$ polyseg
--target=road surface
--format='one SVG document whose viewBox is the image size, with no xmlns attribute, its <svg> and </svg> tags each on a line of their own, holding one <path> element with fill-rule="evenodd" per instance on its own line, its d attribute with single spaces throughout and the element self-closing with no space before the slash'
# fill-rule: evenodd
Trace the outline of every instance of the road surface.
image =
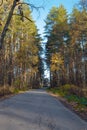
<svg viewBox="0 0 87 130">
<path fill-rule="evenodd" d="M 2 101 L 0 101 L 0 130 L 87 130 L 87 123 L 81 119 L 74 113 L 69 110 L 65 107 L 55 98 L 51 96 L 43 90 L 35 90 L 27 92 L 17 95 L 8 99 L 6 99 Z"/>
</svg>

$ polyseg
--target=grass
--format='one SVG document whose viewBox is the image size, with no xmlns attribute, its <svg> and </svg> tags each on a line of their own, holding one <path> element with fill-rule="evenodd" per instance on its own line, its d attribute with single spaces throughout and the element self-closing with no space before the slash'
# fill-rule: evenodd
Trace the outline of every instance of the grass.
<svg viewBox="0 0 87 130">
<path fill-rule="evenodd" d="M 18 87 L 19 88 L 15 87 L 3 86 L 5 87 L 0 87 L 0 97 L 5 97 L 3 96 L 14 94 L 19 94 L 17 93 L 23 92 L 29 89 L 26 87 L 21 88 L 21 89 Z"/>
<path fill-rule="evenodd" d="M 59 95 L 64 98 L 71 104 L 73 105 L 73 107 L 79 111 L 86 111 L 87 113 L 87 98 L 85 97 L 81 97 L 75 94 L 71 94 L 69 85 L 64 85 L 66 86 L 62 86 L 57 88 L 48 88 L 47 91 L 57 95 Z"/>
<path fill-rule="evenodd" d="M 68 101 L 69 102 L 73 102 L 73 101 L 77 103 L 79 105 L 87 106 L 87 98 L 83 97 L 79 97 L 76 95 L 66 95 L 65 97 Z"/>
<path fill-rule="evenodd" d="M 52 92 L 54 94 L 59 95 L 64 97 L 66 92 L 64 92 L 60 89 L 56 88 L 48 88 L 47 90 L 48 92 Z"/>
</svg>

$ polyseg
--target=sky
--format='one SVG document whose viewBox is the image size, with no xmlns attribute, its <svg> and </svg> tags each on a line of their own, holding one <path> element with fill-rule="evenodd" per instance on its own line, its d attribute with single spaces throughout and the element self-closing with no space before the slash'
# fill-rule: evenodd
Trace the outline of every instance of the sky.
<svg viewBox="0 0 87 130">
<path fill-rule="evenodd" d="M 32 13 L 33 19 L 35 20 L 38 30 L 39 28 L 39 32 L 43 37 L 45 22 L 44 21 L 46 18 L 51 8 L 54 6 L 58 7 L 59 6 L 62 4 L 63 4 L 65 8 L 66 8 L 68 13 L 71 13 L 73 7 L 77 2 L 78 4 L 78 0 L 25 0 L 33 4 L 37 7 L 41 7 L 40 6 L 44 7 L 44 10 L 43 8 L 39 9 L 39 12 L 34 9 Z"/>
</svg>

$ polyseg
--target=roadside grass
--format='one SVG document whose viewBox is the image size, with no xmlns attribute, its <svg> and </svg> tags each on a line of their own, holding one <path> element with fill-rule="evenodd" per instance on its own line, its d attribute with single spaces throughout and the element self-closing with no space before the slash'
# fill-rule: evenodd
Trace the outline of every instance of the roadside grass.
<svg viewBox="0 0 87 130">
<path fill-rule="evenodd" d="M 47 91 L 52 93 L 56 95 L 60 95 L 58 96 L 62 97 L 68 101 L 68 103 L 70 103 L 73 107 L 74 109 L 80 112 L 86 112 L 87 114 L 87 98 L 82 96 L 76 95 L 78 94 L 73 93 L 73 91 L 70 91 L 73 89 L 69 87 L 71 87 L 71 86 L 67 84 L 60 87 L 56 88 L 55 87 L 53 88 L 48 88 Z"/>
<path fill-rule="evenodd" d="M 0 87 L 0 97 L 3 97 L 12 95 L 20 93 L 23 93 L 25 91 L 30 90 L 26 87 L 22 87 L 21 89 L 18 87 L 19 88 L 15 87 L 3 86 L 5 87 Z"/>
</svg>

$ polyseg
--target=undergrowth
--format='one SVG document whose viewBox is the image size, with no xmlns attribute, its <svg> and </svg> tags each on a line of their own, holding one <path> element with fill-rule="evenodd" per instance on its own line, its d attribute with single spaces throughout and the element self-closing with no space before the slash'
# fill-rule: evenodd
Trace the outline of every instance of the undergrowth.
<svg viewBox="0 0 87 130">
<path fill-rule="evenodd" d="M 72 88 L 71 87 L 70 89 L 71 85 L 66 85 L 68 84 L 61 86 L 62 87 L 54 88 L 56 87 L 52 88 L 48 88 L 47 91 L 54 93 L 52 94 L 60 95 L 60 96 L 65 98 L 66 100 L 72 104 L 74 105 L 72 106 L 76 107 L 74 108 L 80 111 L 84 111 L 84 108 L 87 112 L 87 98 L 83 96 L 80 96 L 76 94 L 72 91 L 71 92 Z M 75 88 L 76 88 L 76 86 L 74 87 L 74 86 L 73 84 L 73 88 Z"/>
</svg>

